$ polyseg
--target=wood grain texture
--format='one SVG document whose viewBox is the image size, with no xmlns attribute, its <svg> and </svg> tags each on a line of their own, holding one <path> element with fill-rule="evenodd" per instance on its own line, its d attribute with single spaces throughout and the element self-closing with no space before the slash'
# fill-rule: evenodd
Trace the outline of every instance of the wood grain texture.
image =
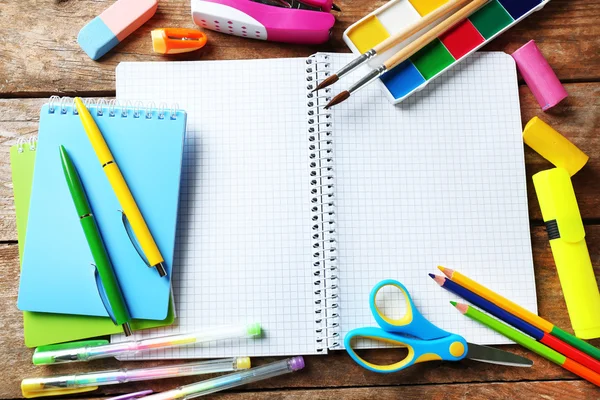
<svg viewBox="0 0 600 400">
<path fill-rule="evenodd" d="M 243 388 L 215 394 L 206 398 L 221 400 L 232 400 L 242 398 L 246 400 L 337 400 L 341 399 L 352 400 L 374 399 L 381 400 L 422 400 L 426 399 L 439 400 L 472 400 L 476 399 L 501 400 L 524 398 L 528 400 L 586 400 L 597 399 L 598 393 L 593 385 L 580 381 L 565 380 L 557 381 L 502 383 L 481 383 L 454 385 L 401 385 L 390 387 L 344 388 L 320 390 L 299 388 L 284 390 L 245 391 L 240 392 Z M 86 400 L 107 400 L 107 397 L 87 397 Z M 298 375 L 285 377 L 290 381 L 296 378 Z M 80 397 L 68 397 L 72 400 L 83 399 Z"/>
<path fill-rule="evenodd" d="M 525 350 L 517 345 L 502 347 L 532 359 L 536 364 L 530 369 L 504 367 L 474 362 L 419 364 L 399 374 L 384 375 L 368 372 L 357 365 L 342 351 L 333 352 L 326 357 L 320 356 L 307 357 L 307 369 L 292 379 L 283 377 L 257 383 L 250 387 L 257 389 L 286 388 L 325 388 L 367 386 L 383 386 L 407 384 L 497 382 L 509 382 L 572 379 L 576 378 L 559 367 Z M 24 347 L 21 313 L 16 309 L 18 265 L 18 251 L 16 245 L 0 245 L 0 302 L 8 306 L 0 309 L 0 328 L 3 332 L 0 338 L 0 354 L 6 367 L 0 385 L 0 399 L 19 397 L 19 380 L 28 377 L 88 371 L 92 369 L 112 369 L 124 366 L 113 359 L 101 360 L 91 363 L 61 365 L 48 367 L 35 367 L 30 363 L 32 350 Z M 561 327 L 570 330 L 570 324 L 544 227 L 534 227 L 531 231 L 539 309 L 539 314 Z M 104 394 L 120 394 L 151 387 L 155 390 L 166 390 L 174 386 L 194 382 L 197 378 L 189 377 L 175 380 L 107 387 L 97 392 Z M 589 246 L 593 263 L 596 267 L 596 275 L 600 281 L 600 224 L 587 227 L 588 243 L 597 245 Z M 388 350 L 370 350 L 365 353 L 368 359 L 382 363 L 390 363 L 396 361 L 397 354 Z M 137 362 L 127 363 L 127 367 L 137 367 L 171 364 L 175 362 Z M 259 365 L 274 360 L 274 358 L 255 359 Z M 600 339 L 590 342 L 600 347 Z"/>
<path fill-rule="evenodd" d="M 149 30 L 161 27 L 193 27 L 189 0 L 161 0 L 155 17 L 98 62 L 91 61 L 77 46 L 76 37 L 81 27 L 109 6 L 115 0 L 0 0 L 0 242 L 0 285 L 0 357 L 3 373 L 0 382 L 0 400 L 21 398 L 19 383 L 25 377 L 81 372 L 92 370 L 172 364 L 176 361 L 120 363 L 113 359 L 84 364 L 36 367 L 30 363 L 32 351 L 23 345 L 22 317 L 16 306 L 19 270 L 12 186 L 10 179 L 9 148 L 20 138 L 36 134 L 40 108 L 50 94 L 82 94 L 86 96 L 114 96 L 115 85 L 114 70 L 120 61 L 239 59 L 281 57 L 305 57 L 317 51 L 348 52 L 341 38 L 344 28 L 384 4 L 385 0 L 335 0 L 342 7 L 331 40 L 322 46 L 297 46 L 244 39 L 208 31 L 209 44 L 199 52 L 167 57 L 152 54 Z M 530 369 L 508 368 L 473 362 L 420 364 L 400 374 L 380 375 L 361 369 L 343 352 L 337 351 L 326 357 L 307 356 L 307 368 L 301 372 L 261 382 L 211 397 L 226 400 L 303 399 L 451 399 L 591 399 L 600 398 L 599 389 L 514 344 L 502 348 L 532 358 L 536 364 Z M 569 98 L 544 114 L 526 86 L 520 88 L 523 124 L 536 114 L 560 131 L 591 157 L 590 162 L 573 180 L 582 214 L 586 222 L 587 240 L 597 279 L 600 279 L 600 187 L 600 162 L 597 157 L 600 147 L 600 0 L 552 0 L 546 7 L 486 46 L 485 50 L 501 50 L 510 53 L 534 38 L 569 92 Z M 526 146 L 525 152 L 532 231 L 532 242 L 539 309 L 540 314 L 565 329 L 570 325 L 555 267 L 530 178 L 534 173 L 552 166 Z M 78 395 L 71 398 L 95 400 L 148 388 L 161 391 L 202 379 L 196 376 L 182 379 L 112 386 L 88 395 Z M 371 349 L 366 357 L 382 362 L 394 362 L 394 351 Z M 270 357 L 253 359 L 256 366 L 275 360 Z M 592 344 L 600 347 L 600 339 Z"/>
<path fill-rule="evenodd" d="M 343 32 L 348 26 L 385 3 L 383 0 L 369 1 L 343 0 L 339 2 L 344 12 L 337 13 L 337 21 L 330 42 L 320 46 L 302 46 L 243 39 L 207 30 L 208 44 L 201 51 L 169 57 L 152 54 L 149 30 L 161 27 L 193 27 L 189 0 L 161 0 L 157 13 L 151 20 L 98 62 L 91 61 L 80 49 L 76 41 L 77 34 L 82 27 L 111 4 L 113 0 L 0 0 L 0 93 L 5 97 L 24 97 L 44 94 L 100 92 L 104 94 L 114 92 L 114 68 L 119 61 L 136 61 L 267 58 L 272 57 L 305 57 L 317 51 L 349 52 L 341 38 Z M 502 50 L 511 53 L 530 39 L 537 39 L 540 47 L 562 80 L 593 81 L 600 78 L 600 54 L 597 50 L 600 43 L 600 0 L 553 0 L 543 9 L 504 34 L 488 46 L 486 50 Z"/>
<path fill-rule="evenodd" d="M 597 200 L 600 196 L 600 185 L 595 184 L 600 180 L 600 160 L 596 156 L 600 150 L 600 87 L 600 83 L 579 83 L 565 85 L 570 96 L 549 113 L 542 112 L 527 86 L 520 86 L 520 93 L 523 125 L 534 116 L 539 116 L 572 141 L 592 158 L 587 165 L 574 177 L 573 181 L 582 214 L 585 219 L 600 219 L 600 208 Z M 40 108 L 47 99 L 0 99 L 0 240 L 5 241 L 17 240 L 9 159 L 9 146 L 15 144 L 19 138 L 36 134 Z M 525 157 L 526 161 L 530 216 L 534 220 L 541 220 L 541 215 L 530 178 L 532 174 L 544 169 L 551 168 L 551 164 L 525 145 Z"/>
</svg>

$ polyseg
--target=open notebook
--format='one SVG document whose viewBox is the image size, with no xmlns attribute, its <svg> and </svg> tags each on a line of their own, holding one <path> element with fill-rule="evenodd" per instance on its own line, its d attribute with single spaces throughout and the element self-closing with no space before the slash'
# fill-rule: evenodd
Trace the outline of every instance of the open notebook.
<svg viewBox="0 0 600 400">
<path fill-rule="evenodd" d="M 277 355 L 322 353 L 341 347 L 344 333 L 355 327 L 375 325 L 368 306 L 369 290 L 382 278 L 396 278 L 408 287 L 418 308 L 433 322 L 476 343 L 505 343 L 504 339 L 461 316 L 447 302 L 452 298 L 426 275 L 440 264 L 455 268 L 530 309 L 536 310 L 516 69 L 511 57 L 501 53 L 480 53 L 400 106 L 392 106 L 373 84 L 330 112 L 322 108 L 331 92 L 310 96 L 310 89 L 330 71 L 335 71 L 354 57 L 349 54 L 318 54 L 308 59 L 148 63 L 121 63 L 117 69 L 117 97 L 122 100 L 173 100 L 189 112 L 173 283 L 179 319 L 176 325 L 137 334 L 144 337 L 199 329 L 211 325 L 254 321 L 262 323 L 266 335 L 260 340 L 220 342 L 214 345 L 163 350 L 142 355 L 137 358 L 168 358 Z M 335 87 L 342 88 L 364 71 L 359 71 Z"/>
</svg>

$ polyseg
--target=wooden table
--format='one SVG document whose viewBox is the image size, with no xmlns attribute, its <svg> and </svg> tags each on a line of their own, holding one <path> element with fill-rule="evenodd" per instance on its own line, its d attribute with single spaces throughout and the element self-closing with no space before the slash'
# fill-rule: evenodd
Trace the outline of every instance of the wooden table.
<svg viewBox="0 0 600 400">
<path fill-rule="evenodd" d="M 99 62 L 93 62 L 81 51 L 76 42 L 77 33 L 84 24 L 110 5 L 113 0 L 0 0 L 0 233 L 0 361 L 2 365 L 0 383 L 0 399 L 21 398 L 19 383 L 22 378 L 59 373 L 89 371 L 90 365 L 78 364 L 50 368 L 31 366 L 32 350 L 24 347 L 22 317 L 16 306 L 19 270 L 16 230 L 8 149 L 21 137 L 36 133 L 40 107 L 50 95 L 97 97 L 115 96 L 115 66 L 122 61 L 156 61 L 168 59 L 152 53 L 149 30 L 159 27 L 192 27 L 189 0 L 161 0 L 158 12 L 152 20 L 118 46 Z M 513 369 L 465 361 L 460 363 L 432 363 L 412 368 L 401 374 L 379 375 L 365 371 L 354 364 L 344 352 L 337 352 L 325 357 L 308 357 L 306 370 L 293 376 L 280 377 L 216 396 L 220 398 L 269 399 L 349 398 L 410 399 L 508 398 L 585 399 L 600 398 L 600 390 L 547 361 L 516 346 L 507 346 L 508 350 L 533 358 L 535 365 L 532 369 Z M 569 97 L 550 112 L 543 113 L 526 86 L 521 85 L 522 118 L 524 123 L 537 114 L 569 138 L 592 158 L 588 164 L 573 180 L 587 232 L 587 240 L 597 277 L 600 273 L 600 165 L 596 151 L 600 150 L 600 0 L 553 0 L 546 7 L 487 46 L 486 50 L 500 50 L 511 53 L 530 39 L 535 39 L 569 92 Z M 181 60 L 234 59 L 307 56 L 317 51 L 348 52 L 341 39 L 342 32 L 350 24 L 386 2 L 382 0 L 337 0 L 342 9 L 330 43 L 320 46 L 294 46 L 242 39 L 209 31 L 209 44 L 201 51 L 170 58 Z M 528 177 L 532 242 L 540 314 L 560 326 L 569 328 L 570 324 L 535 194 Z M 149 388 L 160 391 L 198 380 L 193 378 L 108 387 L 91 395 L 79 395 L 75 398 L 99 398 Z M 551 165 L 526 147 L 527 176 Z M 94 363 L 95 368 L 119 368 L 115 359 Z M 372 351 L 371 357 L 383 361 L 390 357 L 385 351 Z M 265 363 L 270 359 L 259 359 L 257 363 Z"/>
</svg>

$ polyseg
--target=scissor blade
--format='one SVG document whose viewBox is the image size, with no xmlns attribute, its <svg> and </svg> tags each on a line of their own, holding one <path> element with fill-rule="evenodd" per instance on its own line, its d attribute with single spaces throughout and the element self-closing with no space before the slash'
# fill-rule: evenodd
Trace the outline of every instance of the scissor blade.
<svg viewBox="0 0 600 400">
<path fill-rule="evenodd" d="M 517 367 L 530 367 L 533 365 L 533 361 L 515 354 L 494 348 L 470 343 L 467 343 L 468 347 L 466 358 L 481 362 Z"/>
</svg>

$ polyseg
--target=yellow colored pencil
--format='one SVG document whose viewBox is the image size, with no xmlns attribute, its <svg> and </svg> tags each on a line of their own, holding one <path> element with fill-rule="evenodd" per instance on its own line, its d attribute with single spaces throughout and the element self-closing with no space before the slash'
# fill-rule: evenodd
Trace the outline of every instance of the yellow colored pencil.
<svg viewBox="0 0 600 400">
<path fill-rule="evenodd" d="M 588 343 L 559 328 L 550 322 L 487 288 L 458 272 L 441 266 L 437 266 L 449 279 L 476 294 L 493 303 L 499 307 L 519 318 L 563 341 L 600 361 L 600 350 Z"/>
<path fill-rule="evenodd" d="M 166 276 L 167 272 L 164 264 L 164 259 L 161 254 L 127 184 L 103 136 L 93 118 L 83 102 L 80 98 L 76 97 L 74 102 L 85 131 L 107 177 L 139 243 L 142 250 L 147 259 L 150 266 L 156 268 L 160 276 Z"/>
</svg>

